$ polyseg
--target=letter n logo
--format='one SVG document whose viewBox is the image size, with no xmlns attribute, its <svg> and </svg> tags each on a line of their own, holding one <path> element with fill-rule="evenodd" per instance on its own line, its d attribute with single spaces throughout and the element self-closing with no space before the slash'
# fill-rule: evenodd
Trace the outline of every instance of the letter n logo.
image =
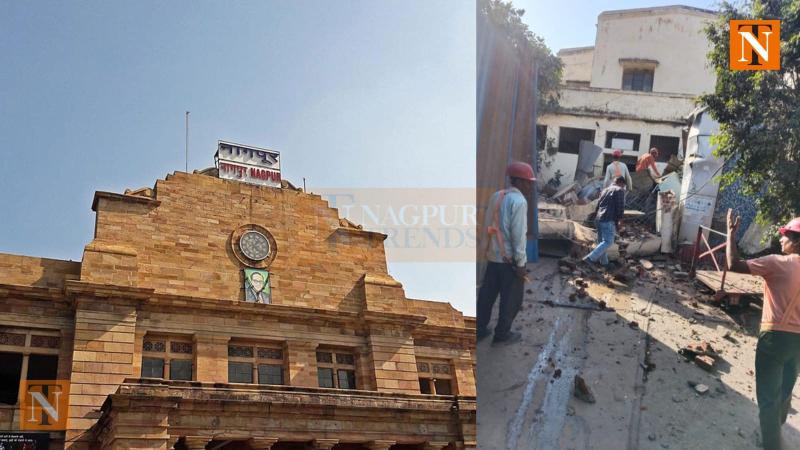
<svg viewBox="0 0 800 450">
<path fill-rule="evenodd" d="M 729 66 L 731 70 L 780 70 L 780 20 L 730 20 L 729 50 Z"/>
<path fill-rule="evenodd" d="M 69 392 L 69 380 L 27 380 L 23 381 L 21 401 L 19 406 L 21 430 L 65 430 L 68 416 Z"/>
</svg>

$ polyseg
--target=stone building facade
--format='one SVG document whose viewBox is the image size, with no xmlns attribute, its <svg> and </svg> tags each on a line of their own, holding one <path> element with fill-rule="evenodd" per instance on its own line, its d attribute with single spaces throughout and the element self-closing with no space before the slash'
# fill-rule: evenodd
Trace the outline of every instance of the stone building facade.
<svg viewBox="0 0 800 450">
<path fill-rule="evenodd" d="M 401 284 L 388 274 L 382 234 L 365 230 L 341 218 L 321 197 L 298 190 L 284 181 L 282 188 L 268 188 L 219 179 L 207 172 L 189 174 L 177 171 L 149 188 L 123 193 L 96 192 L 92 206 L 96 214 L 95 234 L 79 262 L 0 254 L 0 361 L 3 366 L 0 430 L 20 429 L 15 386 L 29 376 L 70 380 L 67 431 L 50 431 L 51 449 L 194 449 L 452 450 L 475 447 L 474 318 L 464 316 L 447 303 L 407 299 Z M 270 276 L 271 303 L 245 302 L 243 263 L 236 244 L 242 232 L 254 227 L 269 237 L 270 257 L 260 263 Z"/>
<path fill-rule="evenodd" d="M 682 158 L 686 139 L 684 131 L 698 95 L 713 91 L 716 78 L 707 61 L 710 44 L 703 31 L 709 22 L 717 18 L 715 12 L 688 6 L 674 5 L 658 7 L 605 11 L 598 16 L 596 38 L 593 46 L 562 49 L 557 53 L 564 66 L 559 111 L 539 116 L 537 132 L 538 148 L 545 150 L 541 172 L 543 181 L 548 181 L 560 171 L 562 184 L 571 182 L 574 178 L 578 158 L 578 148 L 580 140 L 587 140 L 605 149 L 605 158 L 598 158 L 595 174 L 600 174 L 607 164 L 614 147 L 623 150 L 623 161 L 633 169 L 638 156 L 655 146 L 661 150 L 657 164 L 661 170 L 672 155 Z"/>
</svg>

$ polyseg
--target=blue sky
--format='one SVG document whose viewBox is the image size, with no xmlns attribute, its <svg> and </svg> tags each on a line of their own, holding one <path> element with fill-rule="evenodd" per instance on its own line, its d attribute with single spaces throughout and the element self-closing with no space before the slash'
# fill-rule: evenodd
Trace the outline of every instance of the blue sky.
<svg viewBox="0 0 800 450">
<path fill-rule="evenodd" d="M 593 46 L 596 33 L 597 16 L 603 11 L 672 5 L 677 4 L 715 10 L 718 0 L 615 0 L 611 1 L 605 0 L 592 1 L 580 0 L 561 0 L 557 1 L 543 0 L 511 0 L 517 8 L 523 8 L 526 12 L 522 19 L 533 32 L 542 37 L 554 53 L 563 48 Z"/>
<path fill-rule="evenodd" d="M 0 252 L 78 260 L 92 236 L 94 214 L 90 208 L 94 190 L 119 191 L 150 185 L 167 174 L 184 168 L 184 111 L 191 111 L 189 170 L 211 166 L 218 138 L 282 151 L 283 177 L 300 186 L 305 176 L 309 187 L 473 187 L 475 183 L 475 3 L 457 0 L 299 1 L 203 1 L 72 1 L 0 2 L 0 144 L 6 151 L 0 163 L 3 218 L 0 222 Z M 404 284 L 409 297 L 448 300 L 464 312 L 474 316 L 474 263 L 399 263 L 390 265 L 391 273 Z"/>
</svg>

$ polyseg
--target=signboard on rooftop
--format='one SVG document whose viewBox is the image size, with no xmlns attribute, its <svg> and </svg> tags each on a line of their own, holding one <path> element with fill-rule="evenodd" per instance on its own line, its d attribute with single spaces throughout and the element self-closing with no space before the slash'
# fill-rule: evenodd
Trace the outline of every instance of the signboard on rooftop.
<svg viewBox="0 0 800 450">
<path fill-rule="evenodd" d="M 240 181 L 252 184 L 271 187 L 281 187 L 280 162 L 280 153 L 272 150 L 222 141 L 218 141 L 218 149 L 215 157 L 219 174 L 219 178 Z"/>
</svg>

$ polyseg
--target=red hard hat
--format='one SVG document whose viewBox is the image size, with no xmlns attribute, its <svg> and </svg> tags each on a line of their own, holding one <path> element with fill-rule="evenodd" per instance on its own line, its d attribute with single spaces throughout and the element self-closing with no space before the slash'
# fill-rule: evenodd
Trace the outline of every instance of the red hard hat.
<svg viewBox="0 0 800 450">
<path fill-rule="evenodd" d="M 532 167 L 528 164 L 523 162 L 516 161 L 509 164 L 506 171 L 506 176 L 513 178 L 518 178 L 527 180 L 532 181 L 536 180 Z"/>
<path fill-rule="evenodd" d="M 788 231 L 800 233 L 800 217 L 792 219 L 788 224 L 779 228 L 780 234 L 785 235 Z"/>
<path fill-rule="evenodd" d="M 613 157 L 618 158 L 622 156 L 622 151 L 618 149 L 614 149 L 616 150 L 613 150 L 612 155 Z"/>
</svg>

